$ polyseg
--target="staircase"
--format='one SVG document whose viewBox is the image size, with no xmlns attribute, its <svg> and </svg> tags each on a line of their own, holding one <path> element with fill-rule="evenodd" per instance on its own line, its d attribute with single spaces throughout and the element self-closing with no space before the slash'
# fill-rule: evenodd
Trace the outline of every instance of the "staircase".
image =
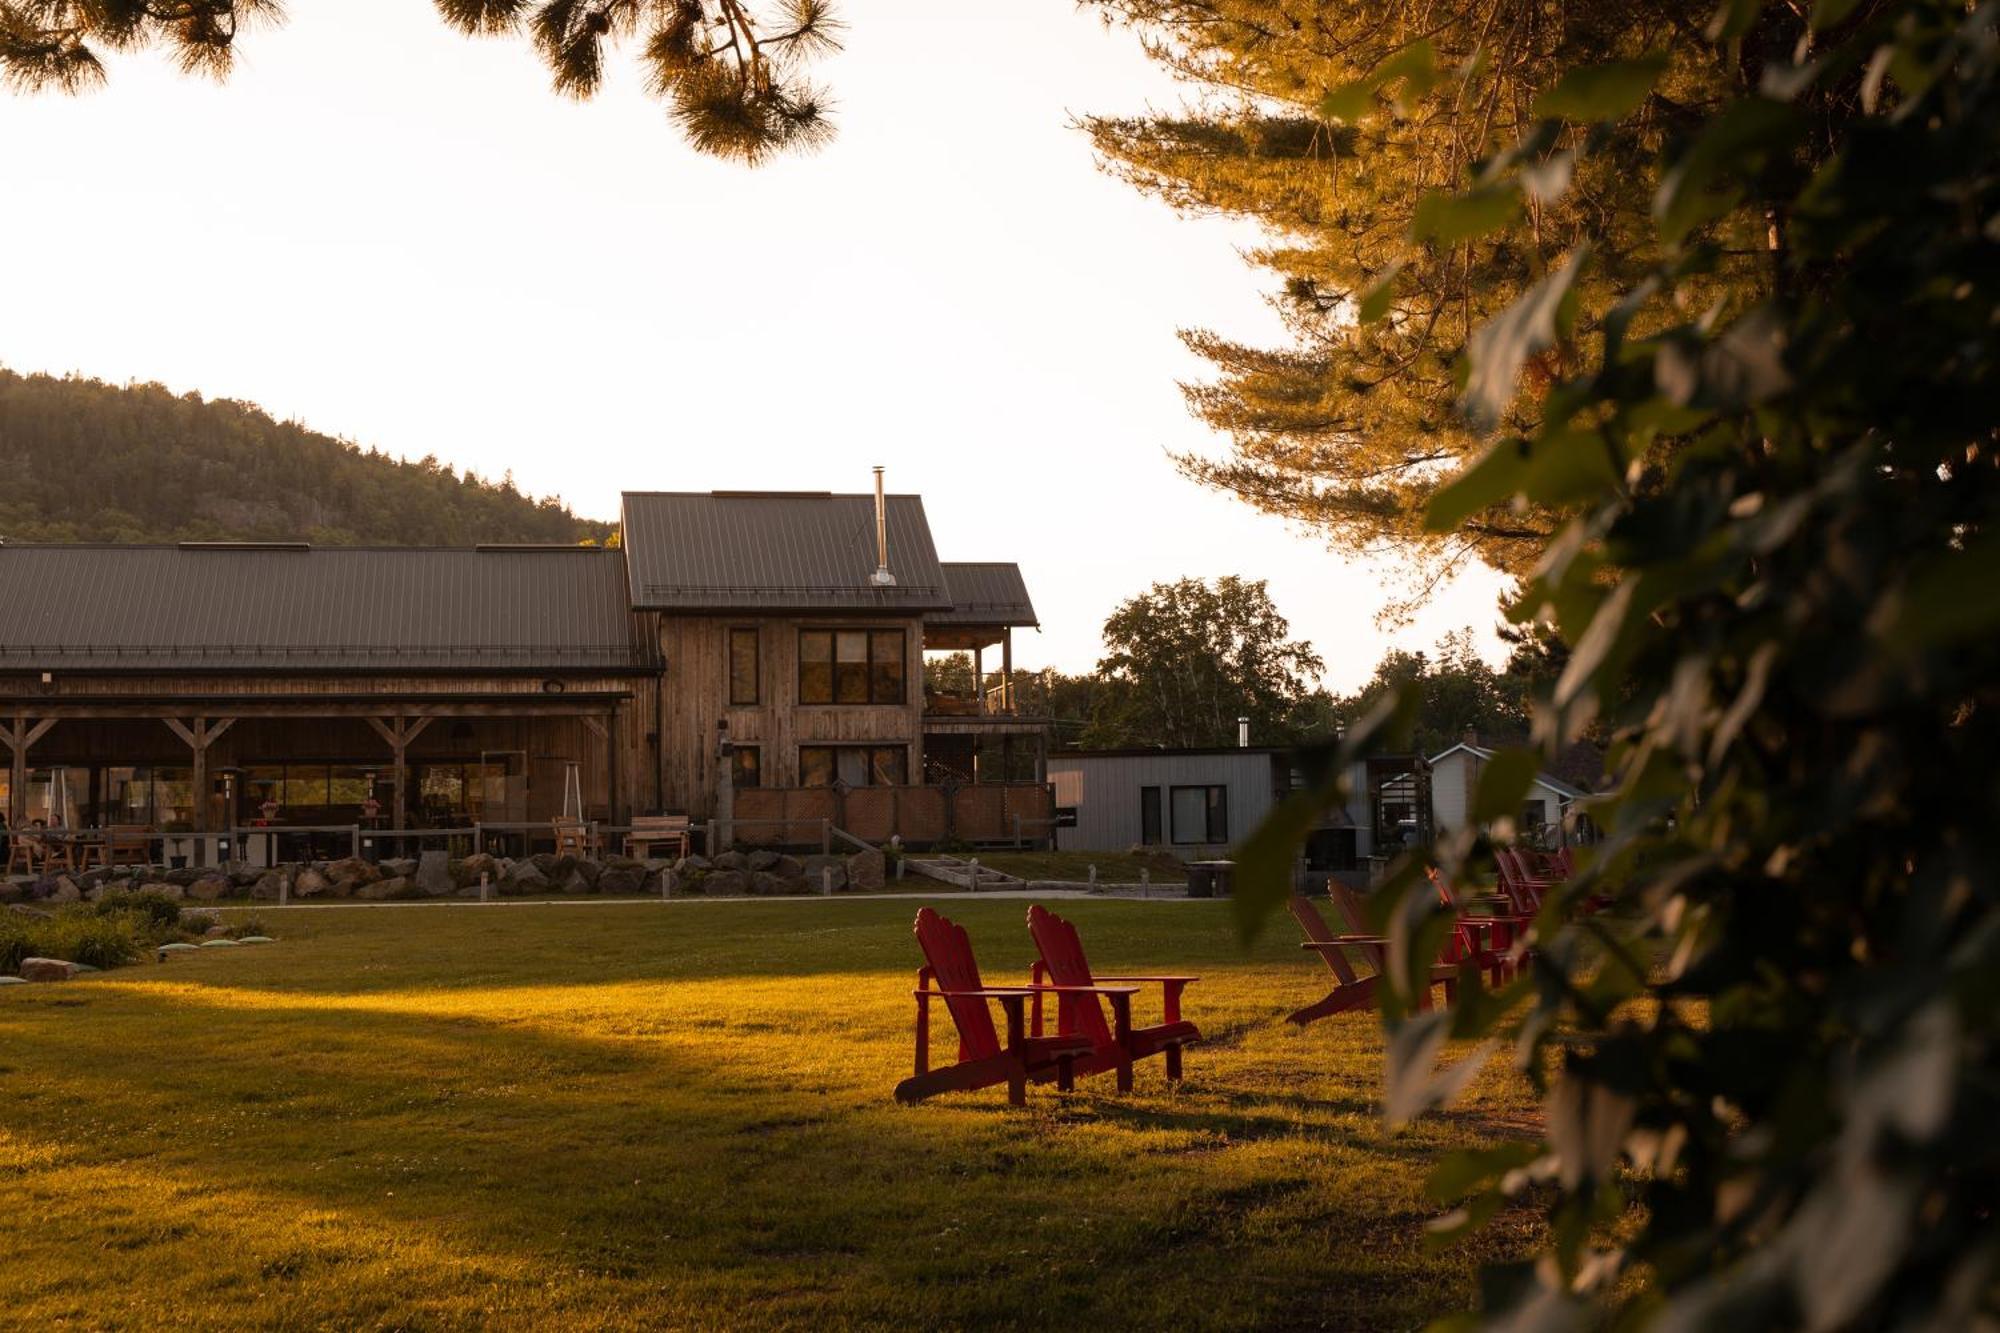
<svg viewBox="0 0 2000 1333">
<path fill-rule="evenodd" d="M 922 857 L 906 857 L 904 864 L 909 872 L 972 891 L 1021 890 L 1027 886 L 1024 880 L 984 866 L 975 867 L 971 861 L 949 856 L 934 855 Z"/>
</svg>

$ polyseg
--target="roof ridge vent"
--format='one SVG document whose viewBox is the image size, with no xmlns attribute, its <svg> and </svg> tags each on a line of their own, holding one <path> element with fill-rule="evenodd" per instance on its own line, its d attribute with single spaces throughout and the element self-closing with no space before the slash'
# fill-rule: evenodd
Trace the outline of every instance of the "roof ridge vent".
<svg viewBox="0 0 2000 1333">
<path fill-rule="evenodd" d="M 209 541 L 184 541 L 177 543 L 177 549 L 184 551 L 211 551 L 215 552 L 264 551 L 306 552 L 312 549 L 311 543 L 303 541 L 271 541 L 249 540 L 239 541 L 213 540 Z"/>
</svg>

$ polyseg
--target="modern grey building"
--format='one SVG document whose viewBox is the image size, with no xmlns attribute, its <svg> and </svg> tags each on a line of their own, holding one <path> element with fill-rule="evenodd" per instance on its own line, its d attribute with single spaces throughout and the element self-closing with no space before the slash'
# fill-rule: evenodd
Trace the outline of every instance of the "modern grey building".
<svg viewBox="0 0 2000 1333">
<path fill-rule="evenodd" d="M 1155 846 L 1187 859 L 1220 857 L 1249 834 L 1299 782 L 1287 750 L 1267 746 L 1200 749 L 1140 749 L 1059 752 L 1050 756 L 1047 764 L 1058 816 L 1057 847 L 1062 850 L 1116 851 Z M 1355 797 L 1355 808 L 1330 811 L 1307 841 L 1307 864 L 1318 869 L 1349 869 L 1370 853 L 1372 838 L 1363 797 Z M 1365 769 L 1358 765 L 1349 786 L 1365 793 Z"/>
</svg>

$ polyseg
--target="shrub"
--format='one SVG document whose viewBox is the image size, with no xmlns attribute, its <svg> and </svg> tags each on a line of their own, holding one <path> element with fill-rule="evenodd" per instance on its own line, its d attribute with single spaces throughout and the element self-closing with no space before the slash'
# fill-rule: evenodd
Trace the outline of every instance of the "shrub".
<svg viewBox="0 0 2000 1333">
<path fill-rule="evenodd" d="M 117 967 L 135 961 L 148 943 L 140 936 L 136 914 L 122 912 L 102 913 L 93 905 L 75 903 L 46 918 L 12 913 L 0 919 L 0 972 L 17 972 L 24 957 L 58 958 L 99 968 Z"/>
<path fill-rule="evenodd" d="M 153 934 L 177 931 L 181 924 L 183 909 L 179 903 L 156 890 L 131 891 L 127 890 L 107 890 L 94 906 L 99 915 L 125 913 L 145 917 Z"/>
</svg>

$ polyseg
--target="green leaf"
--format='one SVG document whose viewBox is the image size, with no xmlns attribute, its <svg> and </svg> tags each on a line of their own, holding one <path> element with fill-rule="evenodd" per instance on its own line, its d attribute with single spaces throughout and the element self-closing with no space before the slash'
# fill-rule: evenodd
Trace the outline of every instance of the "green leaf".
<svg viewBox="0 0 2000 1333">
<path fill-rule="evenodd" d="M 1809 19 L 1809 26 L 1815 32 L 1822 32 L 1840 23 L 1859 6 L 1860 0 L 1817 0 Z"/>
<path fill-rule="evenodd" d="M 1354 124 L 1364 118 L 1373 107 L 1375 94 L 1379 84 L 1371 78 L 1363 78 L 1336 87 L 1325 94 L 1320 102 L 1319 111 L 1323 119 L 1342 124 Z"/>
<path fill-rule="evenodd" d="M 1286 901 L 1293 888 L 1293 871 L 1298 853 L 1306 838 L 1338 796 L 1338 779 L 1321 789 L 1293 793 L 1280 802 L 1234 852 L 1235 868 L 1232 908 L 1240 934 L 1246 944 L 1254 940 L 1270 914 Z"/>
<path fill-rule="evenodd" d="M 1404 267 L 1404 261 L 1398 260 L 1379 275 L 1362 294 L 1358 302 L 1357 321 L 1363 325 L 1379 322 L 1390 310 L 1395 292 L 1395 281 Z"/>
<path fill-rule="evenodd" d="M 1730 182 L 1754 171 L 1769 153 L 1790 146 L 1805 124 L 1802 115 L 1791 105 L 1759 96 L 1731 102 L 1709 123 L 1663 177 L 1654 201 L 1654 215 L 1663 240 L 1675 246 L 1693 229 L 1734 207 L 1742 192 Z"/>
<path fill-rule="evenodd" d="M 1414 211 L 1410 233 L 1413 239 L 1450 245 L 1480 237 L 1509 225 L 1521 215 L 1521 197 L 1518 182 L 1506 181 L 1461 192 L 1431 190 L 1420 199 Z"/>
<path fill-rule="evenodd" d="M 1377 88 L 1401 81 L 1394 100 L 1399 114 L 1408 115 L 1424 95 L 1439 82 L 1440 76 L 1436 64 L 1434 47 L 1428 39 L 1422 39 L 1405 48 L 1376 69 Z"/>
<path fill-rule="evenodd" d="M 1513 397 L 1521 369 L 1530 358 L 1557 342 L 1558 320 L 1565 298 L 1589 254 L 1587 245 L 1574 251 L 1559 269 L 1545 277 L 1474 334 L 1468 349 L 1470 372 L 1461 406 L 1477 425 L 1488 426 L 1498 421 Z"/>
<path fill-rule="evenodd" d="M 1506 501 L 1518 492 L 1526 474 L 1528 457 L 1526 441 L 1517 437 L 1497 441 L 1476 460 L 1434 493 L 1426 508 L 1425 525 L 1428 531 L 1442 532 L 1454 529 L 1471 516 Z"/>
<path fill-rule="evenodd" d="M 1564 73 L 1555 85 L 1542 93 L 1534 100 L 1533 111 L 1537 117 L 1584 122 L 1614 121 L 1622 119 L 1640 106 L 1668 66 L 1665 52 L 1654 52 L 1640 58 L 1572 68 Z"/>
<path fill-rule="evenodd" d="M 1487 1149 L 1455 1152 L 1440 1162 L 1427 1177 L 1425 1185 L 1427 1194 L 1438 1203 L 1452 1203 L 1477 1189 L 1488 1188 L 1499 1183 L 1510 1172 L 1524 1168 L 1541 1157 L 1542 1148 L 1539 1143 L 1514 1142 Z"/>
<path fill-rule="evenodd" d="M 1517 814 L 1531 784 L 1540 773 L 1540 757 L 1537 752 L 1523 748 L 1507 748 L 1495 752 L 1482 769 L 1476 787 L 1471 815 L 1472 821 L 1483 824 L 1502 817 L 1513 817 Z"/>
<path fill-rule="evenodd" d="M 1595 500 L 1620 483 L 1620 469 L 1615 465 L 1605 438 L 1595 430 L 1563 429 L 1547 431 L 1530 446 L 1528 466 L 1522 479 L 1521 493 L 1530 500 L 1554 508 L 1577 500 Z"/>
<path fill-rule="evenodd" d="M 1745 35 L 1754 23 L 1763 6 L 1763 0 L 1721 0 L 1704 33 L 1712 43 L 1738 39 Z"/>
</svg>

